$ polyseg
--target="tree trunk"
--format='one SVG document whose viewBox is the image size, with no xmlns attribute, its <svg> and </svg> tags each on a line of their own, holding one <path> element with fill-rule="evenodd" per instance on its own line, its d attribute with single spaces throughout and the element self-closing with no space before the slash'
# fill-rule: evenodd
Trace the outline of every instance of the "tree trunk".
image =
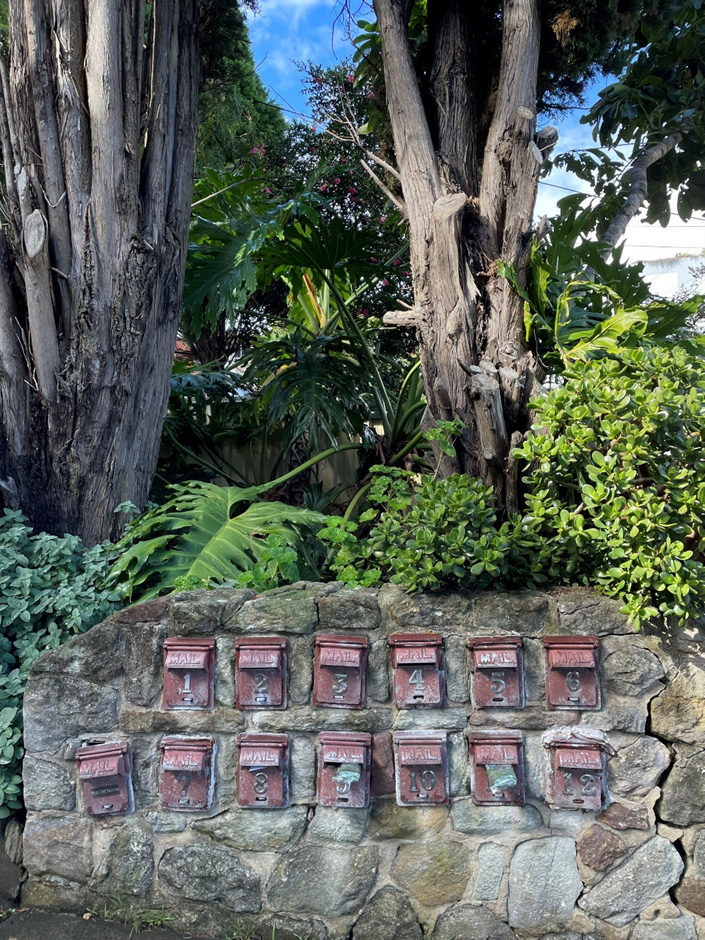
<svg viewBox="0 0 705 940">
<path fill-rule="evenodd" d="M 415 304 L 429 417 L 436 420 L 461 419 L 467 427 L 457 447 L 456 459 L 447 461 L 443 472 L 461 471 L 480 477 L 494 487 L 500 510 L 516 509 L 517 486 L 509 452 L 529 425 L 528 403 L 533 383 L 533 360 L 523 343 L 523 303 L 497 271 L 499 259 L 512 262 L 520 274 L 525 265 L 542 155 L 534 137 L 540 28 L 538 0 L 504 0 L 501 68 L 487 140 L 481 156 L 476 79 L 471 58 L 476 45 L 474 5 L 460 0 L 444 0 L 434 5 L 428 22 L 434 53 L 426 106 L 415 75 L 407 35 L 407 0 L 374 0 L 381 38 L 388 107 L 409 224 Z M 478 161 L 482 164 L 478 198 Z"/>
<path fill-rule="evenodd" d="M 114 508 L 126 499 L 143 506 L 153 478 L 166 408 L 183 282 L 193 178 L 200 71 L 196 38 L 197 0 L 137 0 L 9 0 L 9 62 L 2 61 L 0 115 L 7 219 L 0 244 L 0 507 L 21 508 L 39 530 L 78 533 L 89 544 L 118 535 L 122 527 Z"/>
</svg>

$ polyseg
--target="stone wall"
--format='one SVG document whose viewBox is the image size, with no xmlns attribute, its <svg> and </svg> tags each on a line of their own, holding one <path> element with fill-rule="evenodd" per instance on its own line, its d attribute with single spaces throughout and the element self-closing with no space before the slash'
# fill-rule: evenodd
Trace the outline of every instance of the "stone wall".
<svg viewBox="0 0 705 940">
<path fill-rule="evenodd" d="M 257 596 L 247 591 L 193 592 L 128 608 L 37 662 L 25 695 L 25 796 L 28 813 L 24 839 L 24 905 L 82 912 L 117 894 L 135 909 L 168 908 L 181 928 L 221 936 L 241 921 L 255 922 L 262 940 L 305 938 L 313 940 L 509 940 L 514 937 L 557 940 L 705 940 L 705 648 L 698 634 L 651 635 L 634 633 L 614 602 L 584 590 L 530 594 L 456 593 L 408 596 L 394 587 L 351 591 L 334 584 L 302 584 Z M 603 729 L 614 752 L 608 763 L 609 803 L 600 813 L 550 809 L 544 799 L 542 733 L 557 724 Z M 376 773 L 370 809 L 340 809 L 316 806 L 316 736 L 322 730 L 366 731 L 374 734 Z M 200 814 L 159 811 L 158 743 L 166 733 L 213 734 L 217 743 L 215 805 Z M 450 806 L 400 807 L 391 791 L 391 730 L 444 729 L 449 734 Z M 524 734 L 527 800 L 524 807 L 477 806 L 471 801 L 466 729 L 516 729 Z M 549 711 L 545 704 L 543 636 L 594 634 L 600 637 L 602 704 L 600 711 Z M 445 709 L 396 710 L 391 701 L 388 635 L 430 630 L 443 634 L 448 698 Z M 279 810 L 238 809 L 235 790 L 236 734 L 244 730 L 289 733 L 291 757 L 291 807 Z M 135 812 L 121 816 L 87 817 L 77 782 L 75 751 L 91 734 L 124 738 L 132 748 Z M 475 710 L 469 702 L 467 638 L 507 633 L 524 636 L 526 708 Z M 313 707 L 311 700 L 315 632 L 366 634 L 370 650 L 366 707 L 358 711 Z M 251 634 L 286 636 L 289 659 L 288 709 L 241 712 L 234 707 L 233 654 L 236 637 Z M 161 708 L 163 639 L 168 636 L 216 636 L 216 707 L 211 711 L 166 711 Z"/>
</svg>

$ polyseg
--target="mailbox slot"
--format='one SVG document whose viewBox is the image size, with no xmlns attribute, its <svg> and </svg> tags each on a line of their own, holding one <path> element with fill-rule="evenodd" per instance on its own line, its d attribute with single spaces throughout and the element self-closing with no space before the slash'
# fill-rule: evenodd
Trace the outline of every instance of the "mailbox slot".
<svg viewBox="0 0 705 940">
<path fill-rule="evenodd" d="M 394 743 L 396 779 L 396 798 L 399 806 L 420 806 L 447 804 L 449 800 L 447 745 L 446 731 L 410 732 L 395 732 L 393 737 Z"/>
<path fill-rule="evenodd" d="M 167 638 L 164 642 L 164 669 L 163 708 L 168 709 L 212 709 L 214 704 L 214 684 L 215 642 L 214 638 Z"/>
<path fill-rule="evenodd" d="M 443 707 L 445 700 L 445 674 L 442 668 L 442 636 L 436 633 L 422 634 L 393 634 L 389 639 L 393 672 L 394 700 L 397 708 L 427 707 Z"/>
<path fill-rule="evenodd" d="M 265 708 L 280 709 L 286 708 L 286 639 L 277 637 L 252 637 L 235 639 L 236 689 L 236 706 L 241 709 Z"/>
<path fill-rule="evenodd" d="M 214 746 L 212 737 L 169 736 L 162 739 L 159 746 L 161 755 L 160 790 L 160 802 L 162 810 L 179 811 L 203 811 L 210 807 L 213 799 L 214 781 L 213 764 Z"/>
<path fill-rule="evenodd" d="M 131 812 L 134 808 L 129 747 L 126 742 L 117 741 L 83 746 L 78 749 L 76 754 L 79 770 L 79 780 L 82 787 L 87 815 L 110 815 Z"/>
<path fill-rule="evenodd" d="M 547 798 L 550 805 L 561 808 L 597 811 L 602 808 L 606 789 L 605 761 L 608 745 L 602 732 L 592 731 L 589 736 L 581 729 L 560 729 L 556 732 L 548 732 L 544 737 L 544 743 L 548 750 Z"/>
<path fill-rule="evenodd" d="M 471 653 L 472 667 L 471 692 L 473 705 L 478 708 L 502 707 L 513 708 L 522 708 L 524 704 L 523 648 L 521 637 L 509 636 L 471 638 L 468 642 Z"/>
<path fill-rule="evenodd" d="M 546 696 L 549 709 L 567 709 L 596 710 L 601 707 L 601 697 L 599 677 L 599 656 L 598 639 L 594 636 L 549 637 L 544 639 L 546 662 Z"/>
<path fill-rule="evenodd" d="M 368 640 L 361 636 L 337 636 L 326 634 L 320 634 L 316 637 L 315 650 L 313 696 L 314 705 L 341 708 L 363 708 L 365 700 Z"/>
<path fill-rule="evenodd" d="M 520 732 L 493 733 L 469 735 L 469 742 L 472 759 L 473 777 L 472 799 L 476 805 L 511 805 L 522 806 L 524 802 L 524 781 L 523 738 Z"/>
<path fill-rule="evenodd" d="M 371 739 L 371 735 L 364 733 L 342 732 L 321 732 L 319 736 L 318 761 L 318 778 L 317 785 L 319 805 L 352 808 L 363 808 L 368 806 L 370 794 Z"/>
<path fill-rule="evenodd" d="M 238 734 L 237 801 L 239 806 L 247 808 L 273 809 L 287 807 L 289 803 L 289 761 L 288 738 L 287 734 L 251 733 Z"/>
</svg>

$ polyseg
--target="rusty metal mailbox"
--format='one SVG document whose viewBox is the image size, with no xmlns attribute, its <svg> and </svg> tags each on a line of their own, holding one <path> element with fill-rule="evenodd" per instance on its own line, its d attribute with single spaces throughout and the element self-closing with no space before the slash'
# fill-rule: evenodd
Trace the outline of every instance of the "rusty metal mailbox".
<svg viewBox="0 0 705 940">
<path fill-rule="evenodd" d="M 445 675 L 442 665 L 442 636 L 436 633 L 421 633 L 419 634 L 393 634 L 389 639 L 393 671 L 394 700 L 397 708 L 424 707 L 443 707 L 445 700 Z"/>
<path fill-rule="evenodd" d="M 215 642 L 214 638 L 167 638 L 164 642 L 164 660 L 163 705 L 164 709 L 212 709 L 214 704 L 214 686 Z"/>
<path fill-rule="evenodd" d="M 343 708 L 363 708 L 365 699 L 368 642 L 365 636 L 341 636 L 326 634 L 320 634 L 316 637 L 315 649 L 313 695 L 314 705 Z"/>
<path fill-rule="evenodd" d="M 592 729 L 588 733 L 581 728 L 551 730 L 544 735 L 544 745 L 548 750 L 548 764 L 546 778 L 546 794 L 548 803 L 553 807 L 597 811 L 602 808 L 606 790 L 606 777 L 605 768 L 608 745 L 603 733 Z"/>
<path fill-rule="evenodd" d="M 601 697 L 599 677 L 599 661 L 598 638 L 593 636 L 544 637 L 546 660 L 546 688 L 547 704 L 549 709 L 577 709 L 596 710 L 601 707 Z"/>
<path fill-rule="evenodd" d="M 520 732 L 507 732 L 470 734 L 469 741 L 473 772 L 472 799 L 476 805 L 509 805 L 522 806 L 524 802 L 523 738 Z"/>
<path fill-rule="evenodd" d="M 289 759 L 288 738 L 287 734 L 269 733 L 243 733 L 238 736 L 239 753 L 237 771 L 237 802 L 240 807 L 265 809 L 282 808 L 289 806 Z"/>
<path fill-rule="evenodd" d="M 519 708 L 524 706 L 523 649 L 521 637 L 511 636 L 499 637 L 473 637 L 468 642 L 471 651 L 472 667 L 472 702 L 476 708 L 502 707 Z"/>
<path fill-rule="evenodd" d="M 370 795 L 371 735 L 366 733 L 342 732 L 320 732 L 319 737 L 317 796 L 319 805 L 352 808 L 363 808 L 368 806 Z"/>
<path fill-rule="evenodd" d="M 406 806 L 445 804 L 449 802 L 447 736 L 445 731 L 433 731 L 427 732 L 408 731 L 394 733 L 395 768 L 396 774 L 396 800 L 399 805 Z"/>
<path fill-rule="evenodd" d="M 214 784 L 213 763 L 213 738 L 207 737 L 168 736 L 162 739 L 159 746 L 161 755 L 160 790 L 160 802 L 162 810 L 181 811 L 199 811 L 208 809 L 212 804 Z"/>
<path fill-rule="evenodd" d="M 241 709 L 263 708 L 286 709 L 286 639 L 277 637 L 248 637 L 235 640 L 236 694 L 236 706 Z"/>
<path fill-rule="evenodd" d="M 134 809 L 129 745 L 122 741 L 114 741 L 80 747 L 76 752 L 79 770 L 79 780 L 82 786 L 87 815 L 109 815 L 130 812 Z"/>
</svg>

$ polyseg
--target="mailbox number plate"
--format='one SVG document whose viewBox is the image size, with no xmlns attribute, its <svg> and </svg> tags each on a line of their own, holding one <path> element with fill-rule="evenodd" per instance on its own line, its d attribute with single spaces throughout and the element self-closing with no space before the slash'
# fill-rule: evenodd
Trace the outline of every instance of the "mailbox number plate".
<svg viewBox="0 0 705 940">
<path fill-rule="evenodd" d="M 445 700 L 445 675 L 442 666 L 442 639 L 440 634 L 394 634 L 389 639 L 393 668 L 394 700 L 397 708 L 429 707 L 443 707 Z"/>
<path fill-rule="evenodd" d="M 367 656 L 367 637 L 358 637 L 318 635 L 316 639 L 314 670 L 314 684 L 313 697 L 314 705 L 341 708 L 360 708 L 364 707 L 366 680 Z"/>
<path fill-rule="evenodd" d="M 394 732 L 394 739 L 397 804 L 404 806 L 435 805 L 444 804 L 449 801 L 447 749 L 446 732 Z"/>
<path fill-rule="evenodd" d="M 280 709 L 286 708 L 286 642 L 284 638 L 270 637 L 254 637 L 236 640 L 236 707 L 243 709 L 265 708 Z"/>
<path fill-rule="evenodd" d="M 238 805 L 245 808 L 273 809 L 289 806 L 289 771 L 288 738 L 286 734 L 245 733 L 238 736 L 239 752 L 237 775 L 237 795 Z"/>
<path fill-rule="evenodd" d="M 546 690 L 548 707 L 552 709 L 567 709 L 596 710 L 600 708 L 601 702 L 598 663 L 598 642 L 596 637 L 559 637 L 544 639 L 546 651 Z"/>
<path fill-rule="evenodd" d="M 521 637 L 506 636 L 504 637 L 479 637 L 470 639 L 469 644 L 472 655 L 472 701 L 476 708 L 520 708 L 524 706 L 523 650 Z"/>
</svg>

